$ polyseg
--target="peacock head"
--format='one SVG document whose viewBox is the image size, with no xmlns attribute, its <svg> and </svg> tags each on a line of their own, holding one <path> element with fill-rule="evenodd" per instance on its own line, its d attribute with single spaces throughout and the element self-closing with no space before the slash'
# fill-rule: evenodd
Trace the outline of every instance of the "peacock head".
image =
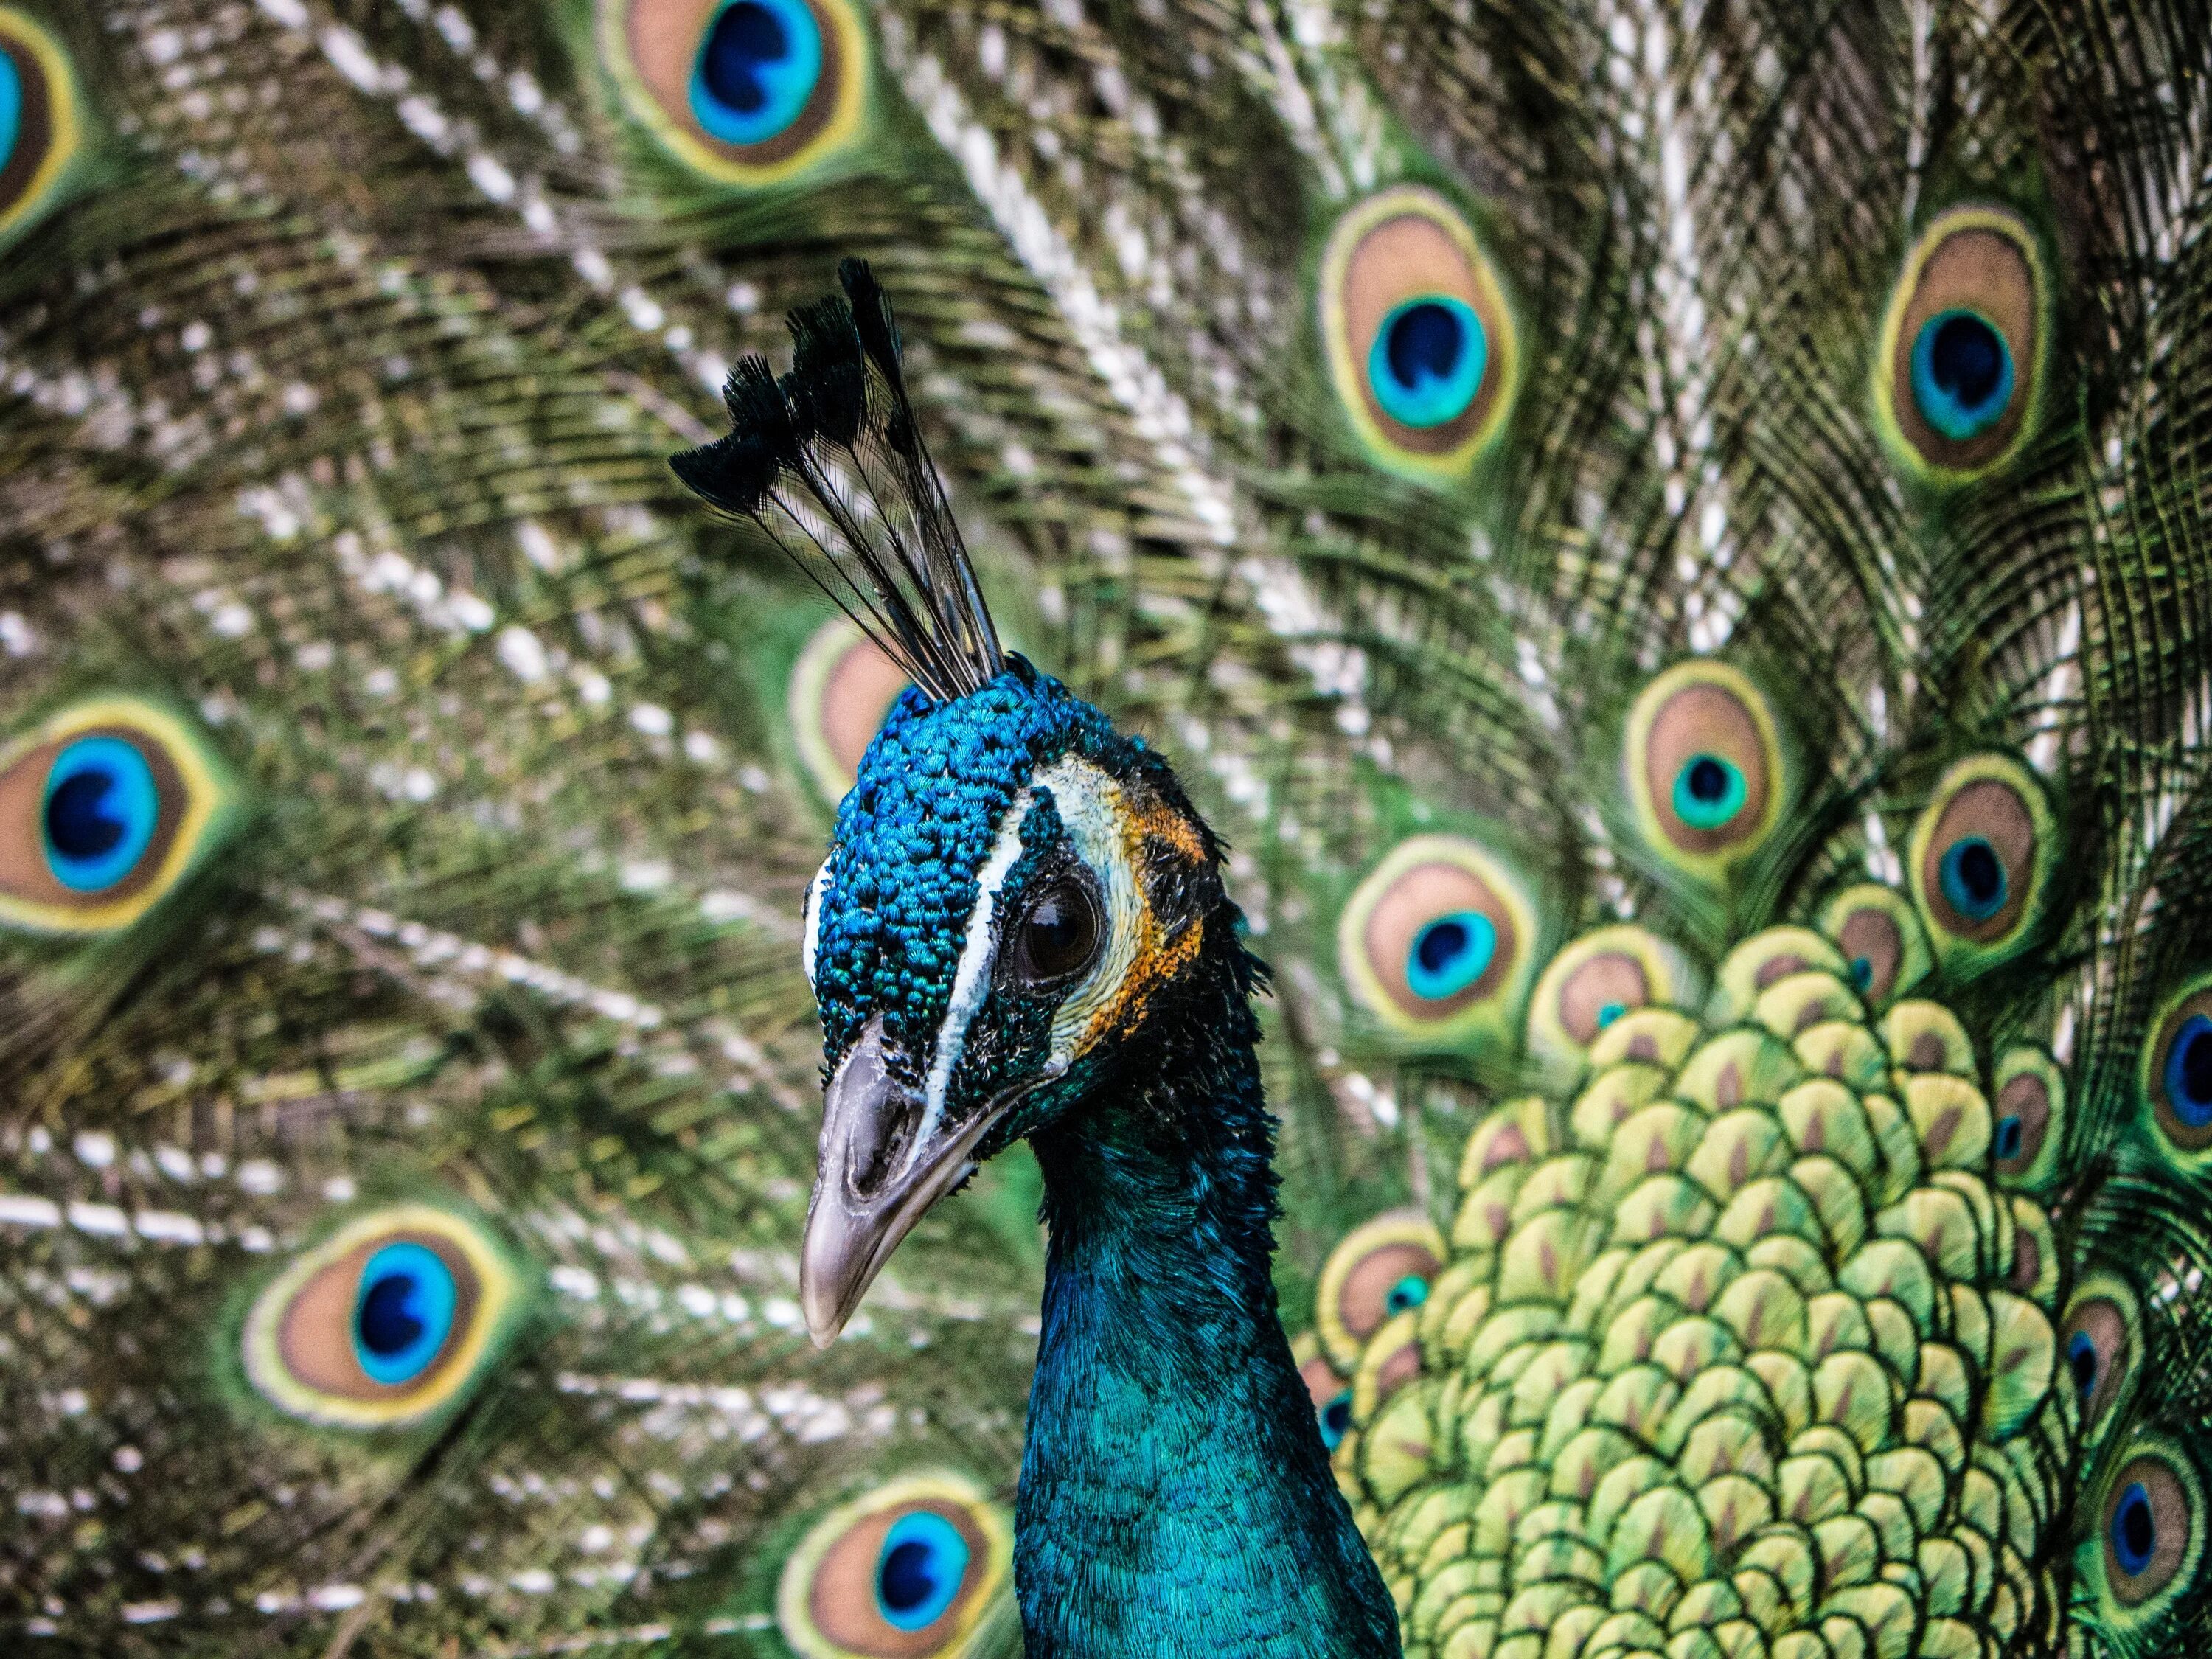
<svg viewBox="0 0 2212 1659">
<path fill-rule="evenodd" d="M 825 1117 L 801 1261 L 802 1306 L 817 1342 L 830 1341 L 903 1235 L 984 1159 L 1093 1097 L 1139 1033 L 1193 985 L 1205 941 L 1232 944 L 1215 843 L 1161 759 L 1019 657 L 1003 652 L 907 394 L 890 302 L 865 265 L 848 259 L 839 270 L 844 293 L 793 313 L 793 367 L 779 378 L 757 357 L 739 362 L 726 390 L 732 433 L 672 463 L 695 492 L 777 541 L 912 680 L 885 720 L 838 811 L 833 848 L 808 892 L 802 955 L 825 1025 Z"/>
<path fill-rule="evenodd" d="M 1208 922 L 1224 906 L 1216 845 L 1160 757 L 1017 655 L 975 691 L 942 702 L 909 690 L 891 709 L 837 815 L 835 842 L 808 895 L 802 952 L 824 1023 L 827 1090 L 819 1166 L 801 1260 L 802 1304 L 817 1341 L 832 1339 L 906 1231 L 988 1158 L 1096 1097 L 1136 1036 L 1191 981 Z"/>
</svg>

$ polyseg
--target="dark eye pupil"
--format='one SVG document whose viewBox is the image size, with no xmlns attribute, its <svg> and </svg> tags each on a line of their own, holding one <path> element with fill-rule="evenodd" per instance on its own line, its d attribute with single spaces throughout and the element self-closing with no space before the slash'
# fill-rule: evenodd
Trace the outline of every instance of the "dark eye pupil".
<svg viewBox="0 0 2212 1659">
<path fill-rule="evenodd" d="M 757 112 L 767 102 L 768 92 L 758 76 L 760 68 L 786 58 L 790 46 L 784 26 L 758 0 L 740 0 L 720 13 L 710 34 L 703 57 L 702 72 L 708 92 L 724 106 L 744 115 Z"/>
<path fill-rule="evenodd" d="M 1387 359 L 1392 375 L 1402 386 L 1417 387 L 1425 376 L 1442 380 L 1449 377 L 1457 365 L 1463 348 L 1462 323 L 1448 307 L 1432 301 L 1415 304 L 1403 311 L 1390 325 L 1386 347 Z"/>
<path fill-rule="evenodd" d="M 2115 1531 L 2122 1547 L 2122 1566 L 2131 1573 L 2138 1573 L 2147 1568 L 2156 1545 L 2155 1521 L 2147 1495 L 2140 1486 L 2130 1486 L 2123 1498 L 2115 1522 Z"/>
<path fill-rule="evenodd" d="M 2185 1041 L 2182 1054 L 2181 1073 L 2185 1092 L 2191 1101 L 2200 1103 L 2212 1101 L 2212 1031 L 2200 1030 L 2190 1035 Z"/>
<path fill-rule="evenodd" d="M 1686 781 L 1687 788 L 1693 798 L 1707 803 L 1719 800 L 1726 793 L 1727 778 L 1722 765 L 1716 759 L 1707 757 L 1697 759 L 1691 766 Z"/>
<path fill-rule="evenodd" d="M 1991 326 L 1977 318 L 1961 315 L 1947 319 L 1939 325 L 1930 351 L 1930 366 L 1936 383 L 1967 410 L 1978 410 L 1996 392 L 2002 376 L 2002 349 Z"/>
<path fill-rule="evenodd" d="M 409 1273 L 390 1273 L 376 1280 L 362 1296 L 356 1320 L 362 1346 L 372 1354 L 386 1358 L 404 1352 L 420 1339 L 426 1327 L 411 1307 L 417 1285 Z"/>
<path fill-rule="evenodd" d="M 2070 1346 L 2069 1356 L 2069 1371 L 2078 1393 L 2085 1398 L 2094 1390 L 2097 1378 L 2098 1358 L 2094 1343 L 2084 1334 L 2077 1334 Z"/>
<path fill-rule="evenodd" d="M 1986 842 L 1975 840 L 1960 849 L 1957 866 L 1960 881 L 1969 896 L 1978 902 L 1985 903 L 1995 898 L 2002 889 L 2002 869 L 1995 853 Z"/>
<path fill-rule="evenodd" d="M 930 1547 L 923 1541 L 910 1540 L 896 1544 L 884 1554 L 879 1571 L 878 1590 L 884 1604 L 895 1613 L 907 1613 L 927 1601 L 937 1588 Z"/>
<path fill-rule="evenodd" d="M 2022 1146 L 2023 1130 L 2021 1119 L 2015 1115 L 2002 1119 L 1997 1126 L 1995 1139 L 1996 1157 L 2002 1161 L 2008 1161 L 2017 1157 Z"/>
<path fill-rule="evenodd" d="M 1453 962 L 1467 949 L 1469 941 L 1467 926 L 1455 920 L 1445 920 L 1432 924 L 1424 930 L 1416 945 L 1416 954 L 1421 966 L 1432 973 L 1438 973 Z"/>
<path fill-rule="evenodd" d="M 115 781 L 111 772 L 98 767 L 90 767 L 67 778 L 53 789 L 46 805 L 46 825 L 51 844 L 65 857 L 83 861 L 96 859 L 112 850 L 123 840 L 127 825 L 102 809 Z"/>
<path fill-rule="evenodd" d="M 1098 928 L 1097 914 L 1088 893 L 1072 883 L 1047 893 L 1030 913 L 1024 925 L 1024 945 L 1029 969 L 1036 979 L 1051 980 L 1077 972 L 1088 964 L 1097 942 Z"/>
</svg>

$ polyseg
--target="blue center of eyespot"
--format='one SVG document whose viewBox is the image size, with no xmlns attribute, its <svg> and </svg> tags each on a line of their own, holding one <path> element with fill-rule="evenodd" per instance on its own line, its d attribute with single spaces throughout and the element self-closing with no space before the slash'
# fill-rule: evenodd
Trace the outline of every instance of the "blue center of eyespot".
<svg viewBox="0 0 2212 1659">
<path fill-rule="evenodd" d="M 1994 1156 L 1999 1162 L 2008 1162 L 2018 1158 L 2023 1143 L 2024 1127 L 2021 1118 L 2016 1113 L 2000 1119 L 1996 1127 L 1993 1138 Z"/>
<path fill-rule="evenodd" d="M 945 1518 L 929 1510 L 916 1510 L 902 1516 L 887 1532 L 879 1554 L 876 1578 L 878 1609 L 888 1623 L 902 1631 L 919 1631 L 944 1615 L 959 1591 L 969 1563 L 970 1547 L 957 1528 Z"/>
<path fill-rule="evenodd" d="M 1954 308 L 1939 313 L 1924 322 L 1913 344 L 1910 376 L 1915 401 L 1927 423 L 1948 441 L 1964 441 L 1987 431 L 2002 418 L 2013 394 L 2014 374 L 2011 354 L 2001 331 L 1978 312 Z"/>
<path fill-rule="evenodd" d="M 1352 1395 L 1346 1389 L 1332 1397 L 1318 1412 L 1318 1419 L 1325 1448 L 1333 1452 L 1341 1443 L 1352 1425 Z"/>
<path fill-rule="evenodd" d="M 2193 1130 L 2212 1125 L 2212 1020 L 2202 1014 L 2192 1014 L 2184 1022 L 2172 1040 L 2165 1070 L 2165 1094 L 2178 1120 Z"/>
<path fill-rule="evenodd" d="M 1383 412 L 1399 424 L 1417 428 L 1432 428 L 1459 418 L 1472 405 L 1481 386 L 1487 362 L 1487 337 L 1480 317 L 1465 301 L 1448 295 L 1429 295 L 1401 303 L 1385 317 L 1370 350 L 1368 371 L 1374 394 Z"/>
<path fill-rule="evenodd" d="M 95 735 L 67 744 L 57 756 L 46 780 L 43 813 L 45 847 L 49 870 L 61 884 L 76 892 L 94 892 L 112 886 L 131 873 L 153 838 L 159 821 L 160 800 L 151 769 L 142 752 L 120 738 Z"/>
<path fill-rule="evenodd" d="M 1618 1002 L 1609 1002 L 1601 1006 L 1596 1016 L 1596 1026 L 1601 1030 L 1608 1027 L 1626 1012 L 1626 1005 Z"/>
<path fill-rule="evenodd" d="M 2138 1577 L 2150 1567 L 2157 1547 L 2156 1519 L 2142 1482 L 2133 1482 L 2125 1489 L 2114 1510 L 2110 1527 L 2114 1560 L 2124 1576 Z"/>
<path fill-rule="evenodd" d="M 12 159 L 20 136 L 22 100 L 21 75 L 11 55 L 0 50 L 0 169 L 3 169 Z"/>
<path fill-rule="evenodd" d="M 1723 758 L 1706 752 L 1692 755 L 1677 773 L 1673 791 L 1673 805 L 1675 817 L 1692 830 L 1711 830 L 1721 828 L 1742 810 L 1748 790 L 1741 769 Z"/>
<path fill-rule="evenodd" d="M 1985 922 L 2003 909 L 2009 889 L 2004 865 L 1990 842 L 1980 836 L 1966 836 L 1954 843 L 1943 854 L 1939 865 L 1939 884 L 1943 897 L 1954 911 L 1972 922 Z"/>
<path fill-rule="evenodd" d="M 373 1381 L 389 1386 L 410 1382 L 424 1371 L 447 1343 L 453 1329 L 457 1298 L 453 1273 L 434 1251 L 419 1243 L 405 1241 L 384 1245 L 371 1255 L 362 1272 L 354 1317 L 356 1361 Z"/>
<path fill-rule="evenodd" d="M 1419 1275 L 1407 1274 L 1395 1284 L 1386 1297 L 1385 1305 L 1388 1313 L 1394 1315 L 1424 1305 L 1430 1291 L 1428 1282 Z"/>
<path fill-rule="evenodd" d="M 1407 955 L 1407 975 L 1408 988 L 1419 998 L 1438 1000 L 1458 994 L 1477 982 L 1492 964 L 1497 948 L 1497 927 L 1490 918 L 1480 911 L 1465 910 L 1450 913 L 1427 923 L 1416 936 Z"/>
<path fill-rule="evenodd" d="M 734 0 L 717 13 L 704 38 L 692 78 L 690 100 L 694 116 L 711 137 L 734 145 L 758 144 L 778 137 L 798 119 L 815 90 L 824 64 L 821 27 L 807 0 Z"/>
<path fill-rule="evenodd" d="M 1849 964 L 1849 972 L 1851 982 L 1856 988 L 1863 993 L 1870 988 L 1874 975 L 1873 964 L 1869 957 L 1862 956 L 1852 958 Z"/>
<path fill-rule="evenodd" d="M 2094 1389 L 2098 1378 L 2100 1362 L 2094 1342 L 2086 1332 L 2077 1332 L 2069 1339 L 2067 1348 L 2067 1364 L 2078 1395 L 2085 1403 Z"/>
</svg>

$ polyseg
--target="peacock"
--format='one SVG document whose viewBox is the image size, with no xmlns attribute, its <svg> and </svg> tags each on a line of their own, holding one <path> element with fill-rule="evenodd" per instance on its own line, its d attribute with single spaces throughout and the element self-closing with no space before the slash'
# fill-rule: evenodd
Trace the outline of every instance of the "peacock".
<svg viewBox="0 0 2212 1659">
<path fill-rule="evenodd" d="M 1359 1654 L 1501 1659 L 2190 1655 L 2207 1644 L 2212 1164 L 2212 560 L 2197 468 L 2212 401 L 2212 21 L 2169 0 L 3 0 L 0 70 L 0 1652 L 97 1656 Z"/>
</svg>

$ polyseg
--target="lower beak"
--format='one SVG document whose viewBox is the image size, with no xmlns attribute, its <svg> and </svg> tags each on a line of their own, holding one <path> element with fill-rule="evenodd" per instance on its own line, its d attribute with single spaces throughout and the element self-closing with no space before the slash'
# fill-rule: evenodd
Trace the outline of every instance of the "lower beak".
<svg viewBox="0 0 2212 1659">
<path fill-rule="evenodd" d="M 886 1066 L 881 1016 L 871 1019 L 826 1090 L 818 1166 L 800 1253 L 800 1301 L 809 1331 L 817 1346 L 826 1347 L 839 1334 L 873 1279 L 921 1217 L 975 1170 L 974 1149 L 1005 1109 L 1001 1103 L 958 1127 L 924 1126 L 925 1103 L 921 1094 L 894 1079 Z"/>
</svg>

